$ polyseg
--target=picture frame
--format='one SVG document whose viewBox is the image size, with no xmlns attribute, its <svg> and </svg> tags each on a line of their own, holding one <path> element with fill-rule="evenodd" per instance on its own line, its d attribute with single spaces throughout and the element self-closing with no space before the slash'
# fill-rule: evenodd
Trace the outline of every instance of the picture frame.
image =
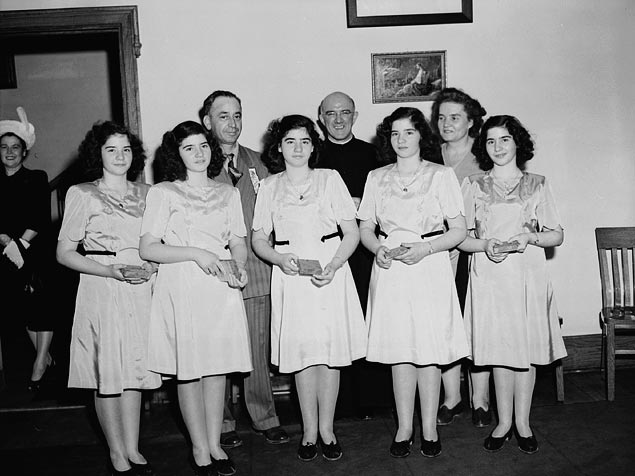
<svg viewBox="0 0 635 476">
<path fill-rule="evenodd" d="M 427 1 L 415 0 L 395 0 L 391 1 L 373 0 L 346 0 L 347 18 L 347 28 L 423 25 L 462 23 L 473 23 L 473 9 L 472 0 L 431 0 Z"/>
<path fill-rule="evenodd" d="M 372 103 L 383 103 L 425 101 L 432 101 L 438 92 L 446 87 L 446 50 L 438 51 L 405 52 L 395 53 L 371 53 L 372 95 Z"/>
</svg>

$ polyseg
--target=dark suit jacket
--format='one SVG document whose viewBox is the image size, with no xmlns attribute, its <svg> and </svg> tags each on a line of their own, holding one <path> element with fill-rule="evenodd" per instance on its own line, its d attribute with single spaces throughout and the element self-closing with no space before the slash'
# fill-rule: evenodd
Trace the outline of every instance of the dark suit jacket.
<svg viewBox="0 0 635 476">
<path fill-rule="evenodd" d="M 251 175 L 255 172 L 254 180 L 260 180 L 269 175 L 267 169 L 261 161 L 259 153 L 241 145 L 239 145 L 236 161 L 238 170 L 243 174 L 236 186 L 240 191 L 243 212 L 247 231 L 247 240 L 248 257 L 246 265 L 249 282 L 243 290 L 243 298 L 247 298 L 270 295 L 270 287 L 271 267 L 256 256 L 251 246 L 252 227 L 256 195 Z M 223 168 L 216 178 L 217 181 L 232 184 L 228 172 Z"/>
</svg>

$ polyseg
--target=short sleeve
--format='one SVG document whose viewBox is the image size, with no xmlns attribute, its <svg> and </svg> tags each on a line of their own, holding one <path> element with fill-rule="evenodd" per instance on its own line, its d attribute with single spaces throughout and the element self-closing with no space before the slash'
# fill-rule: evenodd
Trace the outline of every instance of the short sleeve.
<svg viewBox="0 0 635 476">
<path fill-rule="evenodd" d="M 439 201 L 441 209 L 445 217 L 452 218 L 465 214 L 463 199 L 457 177 L 453 170 L 447 166 L 441 175 L 441 183 L 439 189 Z"/>
<path fill-rule="evenodd" d="M 159 184 L 151 187 L 146 197 L 146 207 L 143 217 L 140 235 L 149 234 L 156 238 L 163 238 L 167 228 L 170 211 L 169 200 L 166 189 Z"/>
<path fill-rule="evenodd" d="M 66 195 L 63 219 L 58 238 L 60 240 L 68 240 L 74 242 L 79 242 L 84 239 L 88 218 L 88 206 L 90 202 L 80 188 L 76 185 L 69 188 Z"/>
<path fill-rule="evenodd" d="M 333 170 L 329 173 L 327 185 L 327 192 L 331 203 L 331 207 L 335 216 L 336 221 L 339 223 L 344 220 L 352 220 L 356 219 L 356 208 L 351 196 L 341 176 L 338 172 Z"/>
<path fill-rule="evenodd" d="M 474 185 L 467 176 L 462 182 L 461 189 L 463 197 L 465 214 L 467 229 L 471 230 L 476 228 L 475 219 L 475 214 L 474 191 L 475 183 Z"/>
<path fill-rule="evenodd" d="M 370 172 L 366 181 L 362 198 L 357 214 L 357 218 L 362 221 L 370 220 L 377 225 L 376 210 L 376 205 L 377 185 L 374 172 Z"/>
<path fill-rule="evenodd" d="M 272 203 L 273 179 L 266 178 L 260 181 L 259 192 L 256 199 L 252 228 L 255 231 L 262 230 L 267 236 L 273 231 L 272 210 Z"/>
<path fill-rule="evenodd" d="M 230 224 L 230 231 L 232 235 L 243 237 L 247 235 L 239 190 L 237 188 L 233 188 L 229 204 Z"/>
<path fill-rule="evenodd" d="M 545 179 L 541 188 L 541 194 L 536 213 L 540 230 L 546 229 L 554 230 L 562 226 L 560 216 L 558 212 L 549 182 Z"/>
</svg>

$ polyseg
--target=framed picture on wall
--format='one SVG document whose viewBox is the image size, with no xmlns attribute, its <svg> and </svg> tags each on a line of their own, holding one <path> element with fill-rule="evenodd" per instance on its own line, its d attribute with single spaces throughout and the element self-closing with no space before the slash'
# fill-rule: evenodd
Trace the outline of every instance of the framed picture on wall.
<svg viewBox="0 0 635 476">
<path fill-rule="evenodd" d="M 407 26 L 412 25 L 428 25 L 458 23 L 473 23 L 473 13 L 472 0 L 425 0 L 346 0 L 347 14 L 347 28 L 374 27 Z"/>
<path fill-rule="evenodd" d="M 373 103 L 384 103 L 422 101 L 432 101 L 437 93 L 446 86 L 446 51 L 425 51 L 423 52 L 379 53 L 371 53 L 372 83 L 372 97 Z"/>
</svg>

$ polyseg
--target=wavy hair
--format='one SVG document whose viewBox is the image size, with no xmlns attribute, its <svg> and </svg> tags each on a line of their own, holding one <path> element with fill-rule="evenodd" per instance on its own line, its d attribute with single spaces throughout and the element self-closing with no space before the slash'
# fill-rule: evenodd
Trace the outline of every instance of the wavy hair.
<svg viewBox="0 0 635 476">
<path fill-rule="evenodd" d="M 210 146 L 211 154 L 211 159 L 207 169 L 207 175 L 210 179 L 216 177 L 222 169 L 225 160 L 221 149 L 215 138 L 200 124 L 194 121 L 189 120 L 180 123 L 171 130 L 164 133 L 161 144 L 155 153 L 154 166 L 155 182 L 165 181 L 186 180 L 187 176 L 187 169 L 179 153 L 179 148 L 182 142 L 189 136 L 201 134 L 205 137 Z"/>
<path fill-rule="evenodd" d="M 432 106 L 430 126 L 437 137 L 442 138 L 438 128 L 439 112 L 440 107 L 443 103 L 448 102 L 456 103 L 462 105 L 466 113 L 468 120 L 472 120 L 473 124 L 468 131 L 469 137 L 476 138 L 483 124 L 483 118 L 487 113 L 478 101 L 459 89 L 455 88 L 445 88 L 438 93 Z"/>
<path fill-rule="evenodd" d="M 292 130 L 299 129 L 305 129 L 309 135 L 313 146 L 313 151 L 308 162 L 308 167 L 313 168 L 317 165 L 322 147 L 322 141 L 316 129 L 314 122 L 309 118 L 302 115 L 288 115 L 272 121 L 269 125 L 265 138 L 265 146 L 262 155 L 262 161 L 268 169 L 271 174 L 279 173 L 285 170 L 286 166 L 283 155 L 278 149 L 287 133 Z"/>
<path fill-rule="evenodd" d="M 388 116 L 378 125 L 376 130 L 379 141 L 379 146 L 381 161 L 386 164 L 393 163 L 398 159 L 395 151 L 392 146 L 391 139 L 392 126 L 395 121 L 403 119 L 409 119 L 415 128 L 420 134 L 419 149 L 420 147 L 420 158 L 440 164 L 442 163 L 437 137 L 432 132 L 423 114 L 419 109 L 411 107 L 399 107 Z"/>
<path fill-rule="evenodd" d="M 83 172 L 86 180 L 94 180 L 103 176 L 103 164 L 101 152 L 101 148 L 108 140 L 112 135 L 123 135 L 127 137 L 130 143 L 132 154 L 132 160 L 131 165 L 127 172 L 127 179 L 131 181 L 136 180 L 139 174 L 144 168 L 146 157 L 145 151 L 141 140 L 126 127 L 112 121 L 101 121 L 95 123 L 85 136 L 78 149 L 78 159 L 83 168 Z"/>
<path fill-rule="evenodd" d="M 480 133 L 473 146 L 472 150 L 481 169 L 486 171 L 492 169 L 494 164 L 486 150 L 487 135 L 489 130 L 496 127 L 501 127 L 506 129 L 512 137 L 516 145 L 516 164 L 520 169 L 524 169 L 525 163 L 533 158 L 534 154 L 534 143 L 529 133 L 516 117 L 508 115 L 499 115 L 488 118 L 482 127 Z"/>
</svg>

